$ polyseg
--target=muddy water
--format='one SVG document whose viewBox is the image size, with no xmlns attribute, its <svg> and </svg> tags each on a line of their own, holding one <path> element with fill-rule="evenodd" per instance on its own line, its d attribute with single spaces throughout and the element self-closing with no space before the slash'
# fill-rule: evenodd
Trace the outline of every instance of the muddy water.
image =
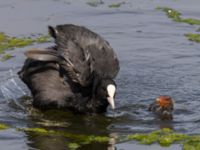
<svg viewBox="0 0 200 150">
<path fill-rule="evenodd" d="M 79 0 L 75 1 L 65 0 L 9 0 L 5 1 L 0 1 L 0 30 L 12 36 L 19 36 L 23 35 L 28 36 L 33 33 L 47 33 L 47 25 L 53 25 L 67 23 L 72 23 L 86 26 L 98 33 L 108 40 L 119 56 L 121 69 L 116 81 L 118 85 L 118 91 L 116 101 L 117 108 L 115 112 L 108 110 L 108 113 L 103 116 L 75 116 L 69 113 L 64 117 L 44 115 L 27 111 L 26 107 L 28 102 L 19 97 L 30 93 L 27 89 L 20 81 L 17 77 L 16 73 L 22 65 L 24 60 L 23 51 L 32 47 L 44 47 L 52 45 L 52 43 L 40 45 L 36 45 L 24 48 L 16 49 L 13 53 L 16 57 L 6 62 L 0 63 L 1 88 L 0 99 L 0 121 L 14 127 L 0 132 L 0 143 L 4 150 L 41 149 L 67 149 L 66 143 L 68 139 L 58 136 L 36 136 L 23 132 L 18 132 L 13 128 L 32 127 L 44 127 L 49 129 L 62 130 L 72 133 L 81 134 L 110 135 L 118 135 L 139 132 L 147 132 L 165 127 L 171 128 L 183 133 L 200 133 L 200 76 L 200 45 L 189 41 L 184 37 L 184 33 L 193 32 L 198 28 L 195 26 L 173 22 L 165 16 L 165 14 L 155 9 L 157 6 L 167 6 L 179 10 L 186 17 L 198 18 L 200 14 L 199 10 L 200 0 L 171 0 L 163 2 L 158 0 L 144 1 L 146 0 L 127 0 L 125 4 L 118 8 L 110 8 L 107 6 L 117 1 L 111 0 L 105 2 L 95 7 L 88 5 L 86 0 Z M 147 106 L 159 95 L 169 95 L 173 97 L 175 101 L 174 121 L 161 121 L 152 114 L 147 111 Z M 148 148 L 141 145 L 136 145 L 133 141 L 128 143 L 116 144 L 115 148 L 128 150 L 134 148 L 142 150 Z M 78 149 L 115 149 L 103 144 L 94 144 L 84 146 Z M 175 145 L 165 149 L 181 149 L 180 145 Z M 163 149 L 157 145 L 153 145 L 147 149 Z"/>
</svg>

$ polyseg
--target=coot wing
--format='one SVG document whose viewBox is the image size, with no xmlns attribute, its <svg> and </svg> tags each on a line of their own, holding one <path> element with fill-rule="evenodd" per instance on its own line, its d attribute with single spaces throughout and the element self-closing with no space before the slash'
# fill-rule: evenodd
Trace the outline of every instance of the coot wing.
<svg viewBox="0 0 200 150">
<path fill-rule="evenodd" d="M 100 48 L 99 49 L 96 45 L 92 45 L 88 46 L 88 49 L 91 56 L 91 67 L 94 72 L 98 75 L 104 78 L 110 78 L 114 79 L 117 75 L 119 71 L 120 67 L 119 66 L 119 62 L 117 58 L 117 56 L 114 51 L 108 44 L 103 44 L 105 45 Z"/>
<path fill-rule="evenodd" d="M 91 58 L 90 53 L 86 50 L 82 49 L 79 45 L 73 41 L 69 40 L 67 41 L 63 41 L 61 38 L 59 41 L 58 52 L 60 56 L 62 56 L 65 60 L 60 64 L 62 68 L 66 71 L 65 72 L 70 79 L 75 82 L 78 83 L 83 86 L 88 86 L 92 81 L 92 77 L 93 77 L 92 73 L 91 62 Z"/>
<path fill-rule="evenodd" d="M 90 72 L 87 73 L 91 74 L 93 72 L 102 77 L 109 78 L 115 78 L 117 74 L 119 71 L 119 62 L 117 58 L 117 56 L 107 41 L 97 34 L 82 26 L 78 26 L 70 24 L 67 24 L 63 25 L 57 25 L 55 29 L 51 29 L 54 34 L 55 41 L 58 47 L 58 49 L 61 53 L 65 52 L 64 53 L 68 51 L 68 56 L 69 54 L 70 58 L 74 59 L 77 65 L 76 70 L 81 70 L 81 67 L 77 66 L 81 63 L 77 63 L 78 59 L 82 58 L 81 56 L 91 57 L 88 60 L 87 58 L 88 66 L 86 64 L 85 66 L 87 69 L 84 70 L 90 69 Z M 77 48 L 68 48 L 68 50 L 62 50 L 70 46 L 65 44 L 69 41 L 76 45 L 74 46 Z M 81 75 L 84 77 L 86 73 Z M 86 75 L 88 76 L 86 77 L 90 76 L 92 75 Z M 78 71 L 81 72 L 85 72 L 83 71 Z M 72 50 L 75 49 L 77 50 Z"/>
</svg>

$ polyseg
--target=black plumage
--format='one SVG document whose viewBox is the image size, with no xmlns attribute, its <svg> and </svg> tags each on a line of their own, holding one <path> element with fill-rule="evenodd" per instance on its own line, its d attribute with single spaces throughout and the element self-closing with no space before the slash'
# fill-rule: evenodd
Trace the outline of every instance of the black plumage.
<svg viewBox="0 0 200 150">
<path fill-rule="evenodd" d="M 23 67 L 19 74 L 21 78 L 31 90 L 33 97 L 33 105 L 38 108 L 45 109 L 53 108 L 68 109 L 81 113 L 101 113 L 106 111 L 108 104 L 115 105 L 111 102 L 114 97 L 116 84 L 113 79 L 115 78 L 119 70 L 119 62 L 115 53 L 107 41 L 97 34 L 84 27 L 68 24 L 66 25 L 59 25 L 54 28 L 49 26 L 49 33 L 55 40 L 55 46 L 51 48 L 36 50 L 30 50 L 25 53 L 28 58 L 25 62 Z M 110 92 L 114 89 L 114 93 Z"/>
</svg>

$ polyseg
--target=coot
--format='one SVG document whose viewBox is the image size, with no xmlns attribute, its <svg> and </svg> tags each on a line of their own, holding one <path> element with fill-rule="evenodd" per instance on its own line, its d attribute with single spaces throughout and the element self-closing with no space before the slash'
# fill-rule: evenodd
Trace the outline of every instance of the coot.
<svg viewBox="0 0 200 150">
<path fill-rule="evenodd" d="M 33 97 L 33 105 L 38 108 L 44 109 L 55 108 L 72 110 L 72 111 L 80 113 L 104 113 L 109 103 L 114 110 L 115 106 L 114 99 L 116 91 L 116 84 L 114 80 L 118 73 L 120 68 L 118 59 L 116 54 L 107 41 L 105 40 L 99 35 L 91 31 L 85 27 L 69 24 L 59 25 L 55 27 L 49 26 L 49 33 L 55 40 L 55 46 L 44 49 L 33 49 L 24 53 L 28 58 L 25 62 L 23 68 L 18 74 L 31 90 Z"/>
</svg>

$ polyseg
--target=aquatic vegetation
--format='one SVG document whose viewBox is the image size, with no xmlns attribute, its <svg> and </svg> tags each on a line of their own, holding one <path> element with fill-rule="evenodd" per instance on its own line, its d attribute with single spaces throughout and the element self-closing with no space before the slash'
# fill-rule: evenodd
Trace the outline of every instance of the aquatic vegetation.
<svg viewBox="0 0 200 150">
<path fill-rule="evenodd" d="M 1 60 L 4 61 L 5 61 L 14 57 L 13 55 L 9 54 L 5 54 L 3 55 Z"/>
<path fill-rule="evenodd" d="M 118 8 L 122 5 L 126 3 L 125 2 L 121 2 L 119 3 L 114 3 L 109 5 L 108 7 L 111 8 Z"/>
<path fill-rule="evenodd" d="M 97 6 L 101 5 L 105 3 L 101 0 L 93 0 L 86 3 L 87 4 L 92 7 L 99 7 Z"/>
<path fill-rule="evenodd" d="M 170 18 L 174 21 L 180 22 L 181 18 L 181 13 L 171 8 L 165 7 L 157 7 L 157 10 L 161 10 L 161 11 L 165 12 L 168 17 L 169 18 Z"/>
<path fill-rule="evenodd" d="M 168 17 L 169 18 L 170 18 L 174 21 L 182 23 L 186 23 L 192 25 L 200 25 L 200 21 L 199 19 L 187 18 L 182 18 L 181 15 L 183 15 L 179 12 L 171 8 L 165 7 L 158 7 L 157 9 L 162 11 L 165 12 Z M 184 35 L 188 38 L 188 40 L 200 43 L 200 34 L 187 33 L 187 34 Z M 200 28 L 199 28 L 195 31 L 199 32 L 200 30 Z"/>
<path fill-rule="evenodd" d="M 66 138 L 68 138 L 74 141 L 75 143 L 71 143 L 71 147 L 75 147 L 74 146 L 76 142 L 77 145 L 91 144 L 89 143 L 95 142 L 104 143 L 109 141 L 109 137 L 105 136 L 86 135 L 82 135 L 69 133 L 61 131 L 49 130 L 42 128 L 25 128 L 21 129 L 17 129 L 20 131 L 28 132 L 41 135 L 51 135 L 62 136 Z"/>
<path fill-rule="evenodd" d="M 199 43 L 200 43 L 200 34 L 199 34 L 188 33 L 184 35 L 189 39 L 187 40 L 193 41 Z"/>
<path fill-rule="evenodd" d="M 9 50 L 13 50 L 15 48 L 25 47 L 31 45 L 35 43 L 41 43 L 48 42 L 50 38 L 49 36 L 42 35 L 35 38 L 25 37 L 19 37 L 21 38 L 15 37 L 11 37 L 2 32 L 0 32 L 0 54 L 2 54 Z M 7 54 L 3 56 L 2 59 L 4 61 L 13 57 L 12 56 L 11 54 Z"/>
<path fill-rule="evenodd" d="M 55 131 L 43 129 L 44 128 L 27 128 L 23 129 L 18 129 L 26 132 L 32 132 L 40 134 L 51 134 L 55 133 Z"/>
<path fill-rule="evenodd" d="M 135 140 L 140 141 L 141 144 L 152 144 L 156 142 L 161 141 L 158 143 L 163 143 L 160 145 L 164 144 L 165 146 L 165 142 L 163 141 L 169 142 L 165 139 L 164 141 L 163 137 L 164 139 L 163 135 L 172 133 L 172 130 L 168 129 L 165 129 L 161 130 L 155 131 L 149 134 L 142 134 L 136 133 L 138 134 L 129 135 L 128 138 L 130 140 Z M 161 138 L 162 136 L 162 140 Z"/>
<path fill-rule="evenodd" d="M 182 18 L 181 16 L 182 14 L 176 10 L 172 9 L 173 8 L 163 7 L 158 7 L 157 9 L 162 11 L 165 12 L 168 17 L 168 18 L 172 19 L 172 20 L 177 22 L 186 23 L 192 25 L 200 25 L 200 21 L 199 19 L 187 18 Z"/>
<path fill-rule="evenodd" d="M 1 124 L 0 122 L 0 130 L 8 129 L 10 127 L 4 124 Z"/>
<path fill-rule="evenodd" d="M 189 140 L 183 144 L 183 150 L 200 150 L 200 140 L 199 136 L 196 140 L 196 138 Z"/>
<path fill-rule="evenodd" d="M 135 140 L 139 141 L 142 144 L 150 144 L 157 143 L 162 146 L 165 147 L 169 146 L 174 143 L 178 143 L 183 145 L 183 150 L 199 150 L 200 148 L 200 136 L 196 135 L 188 135 L 177 133 L 176 134 L 173 130 L 167 129 L 163 129 L 161 130 L 155 131 L 148 134 L 137 134 L 129 135 L 128 138 L 130 140 Z"/>
<path fill-rule="evenodd" d="M 115 140 L 121 143 L 121 142 L 125 142 L 131 140 L 135 140 L 140 142 L 140 144 L 150 145 L 151 144 L 156 144 L 156 143 L 163 147 L 167 147 L 171 145 L 171 144 L 178 143 L 182 145 L 183 145 L 183 150 L 199 150 L 200 148 L 200 135 L 188 135 L 174 132 L 173 130 L 166 128 L 163 129 L 154 131 L 150 133 L 140 133 L 130 134 L 126 136 L 122 135 L 118 137 L 115 137 Z M 106 136 L 86 135 L 69 133 L 64 131 L 50 130 L 42 128 L 21 128 L 15 130 L 19 131 L 33 133 L 34 135 L 38 135 L 40 136 L 44 135 L 53 136 L 62 136 L 68 139 L 73 142 L 67 143 L 66 142 L 66 146 L 71 150 L 75 150 L 82 146 L 86 144 L 90 144 L 94 142 L 101 143 L 108 143 L 111 138 L 112 137 Z M 8 126 L 1 124 L 0 125 L 0 129 L 5 129 L 9 128 Z"/>
<path fill-rule="evenodd" d="M 80 145 L 76 143 L 71 143 L 67 144 L 67 145 L 70 150 L 75 150 L 80 147 Z"/>
</svg>

